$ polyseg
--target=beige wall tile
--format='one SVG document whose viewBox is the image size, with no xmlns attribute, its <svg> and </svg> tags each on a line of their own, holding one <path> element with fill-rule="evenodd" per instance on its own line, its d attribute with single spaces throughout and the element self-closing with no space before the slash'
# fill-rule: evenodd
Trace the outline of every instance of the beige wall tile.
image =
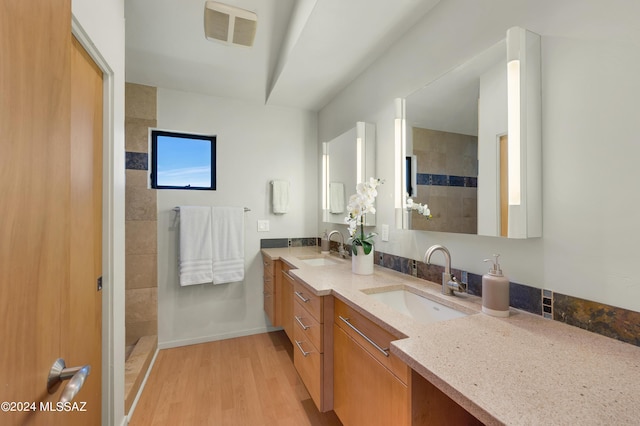
<svg viewBox="0 0 640 426">
<path fill-rule="evenodd" d="M 125 236 L 126 254 L 157 254 L 157 221 L 125 221 Z"/>
<path fill-rule="evenodd" d="M 417 128 L 413 127 L 413 146 L 414 152 L 418 157 L 418 173 L 442 174 L 460 176 L 477 176 L 477 137 L 468 135 Z"/>
<path fill-rule="evenodd" d="M 147 170 L 136 170 L 128 169 L 125 171 L 126 175 L 126 188 L 132 187 L 141 188 L 148 188 L 149 176 Z"/>
<path fill-rule="evenodd" d="M 125 291 L 125 323 L 130 324 L 140 322 L 153 321 L 157 321 L 157 288 L 146 288 L 144 289 L 130 289 Z"/>
<path fill-rule="evenodd" d="M 125 220 L 130 221 L 157 221 L 157 203 L 156 190 L 151 189 L 127 186 L 125 193 Z"/>
<path fill-rule="evenodd" d="M 125 151 L 130 152 L 136 152 L 147 153 L 149 150 L 149 128 L 153 128 L 157 126 L 157 121 L 154 119 L 143 119 L 131 117 L 125 117 Z"/>
<path fill-rule="evenodd" d="M 126 257 L 126 276 L 125 280 L 126 284 L 126 289 L 150 288 L 157 287 L 157 254 L 152 254 L 138 255 L 128 254 Z"/>
<path fill-rule="evenodd" d="M 125 117 L 155 120 L 157 117 L 156 113 L 157 95 L 157 89 L 154 87 L 130 83 L 126 83 L 125 88 Z"/>
<path fill-rule="evenodd" d="M 142 336 L 157 335 L 157 320 L 153 321 L 135 322 L 126 322 L 126 333 L 125 344 L 126 346 L 135 344 Z"/>
</svg>

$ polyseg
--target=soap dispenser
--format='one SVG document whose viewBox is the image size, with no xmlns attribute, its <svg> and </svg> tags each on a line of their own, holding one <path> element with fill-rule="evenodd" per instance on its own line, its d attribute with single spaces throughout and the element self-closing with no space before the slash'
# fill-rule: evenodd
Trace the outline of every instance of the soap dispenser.
<svg viewBox="0 0 640 426">
<path fill-rule="evenodd" d="M 329 254 L 330 250 L 330 244 L 328 235 L 326 229 L 321 239 L 321 253 L 324 254 Z"/>
<path fill-rule="evenodd" d="M 501 317 L 509 317 L 509 280 L 503 274 L 498 261 L 499 254 L 495 254 L 493 259 L 485 259 L 484 262 L 492 262 L 492 266 L 489 272 L 482 277 L 482 312 L 492 316 Z"/>
</svg>

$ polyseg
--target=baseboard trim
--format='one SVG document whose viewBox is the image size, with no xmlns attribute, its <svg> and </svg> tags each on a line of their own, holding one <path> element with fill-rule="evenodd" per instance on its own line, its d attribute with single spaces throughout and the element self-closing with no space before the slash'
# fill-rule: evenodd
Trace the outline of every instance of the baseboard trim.
<svg viewBox="0 0 640 426">
<path fill-rule="evenodd" d="M 236 331 L 232 332 L 193 338 L 168 341 L 162 342 L 158 341 L 158 349 L 167 349 L 177 347 L 186 346 L 233 338 L 246 336 L 256 334 L 264 333 L 277 330 L 281 328 L 267 327 L 260 327 L 252 329 Z"/>
</svg>

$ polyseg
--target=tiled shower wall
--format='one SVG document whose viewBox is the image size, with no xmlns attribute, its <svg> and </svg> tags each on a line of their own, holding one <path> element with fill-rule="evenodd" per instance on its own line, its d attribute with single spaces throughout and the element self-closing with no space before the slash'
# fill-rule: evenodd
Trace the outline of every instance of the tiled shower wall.
<svg viewBox="0 0 640 426">
<path fill-rule="evenodd" d="M 414 201 L 429 205 L 433 219 L 428 221 L 422 216 L 413 212 L 411 229 L 477 234 L 477 156 L 478 146 L 477 137 L 473 136 L 414 127 L 412 128 L 413 152 L 417 159 L 417 196 Z"/>
<path fill-rule="evenodd" d="M 125 213 L 126 235 L 126 276 L 125 309 L 126 346 L 134 345 L 140 337 L 157 335 L 157 214 L 156 191 L 148 188 L 148 132 L 150 127 L 156 127 L 156 88 L 128 83 L 125 87 L 125 140 L 126 162 L 126 209 Z"/>
</svg>

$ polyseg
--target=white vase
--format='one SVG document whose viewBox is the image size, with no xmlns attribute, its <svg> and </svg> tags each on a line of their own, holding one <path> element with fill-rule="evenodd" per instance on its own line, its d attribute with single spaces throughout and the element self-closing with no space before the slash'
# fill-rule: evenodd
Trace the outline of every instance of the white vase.
<svg viewBox="0 0 640 426">
<path fill-rule="evenodd" d="M 365 255 L 364 250 L 362 246 L 356 246 L 357 255 L 352 255 L 352 272 L 356 274 L 363 275 L 368 275 L 373 274 L 374 256 L 374 251 L 373 247 L 368 255 Z"/>
</svg>

